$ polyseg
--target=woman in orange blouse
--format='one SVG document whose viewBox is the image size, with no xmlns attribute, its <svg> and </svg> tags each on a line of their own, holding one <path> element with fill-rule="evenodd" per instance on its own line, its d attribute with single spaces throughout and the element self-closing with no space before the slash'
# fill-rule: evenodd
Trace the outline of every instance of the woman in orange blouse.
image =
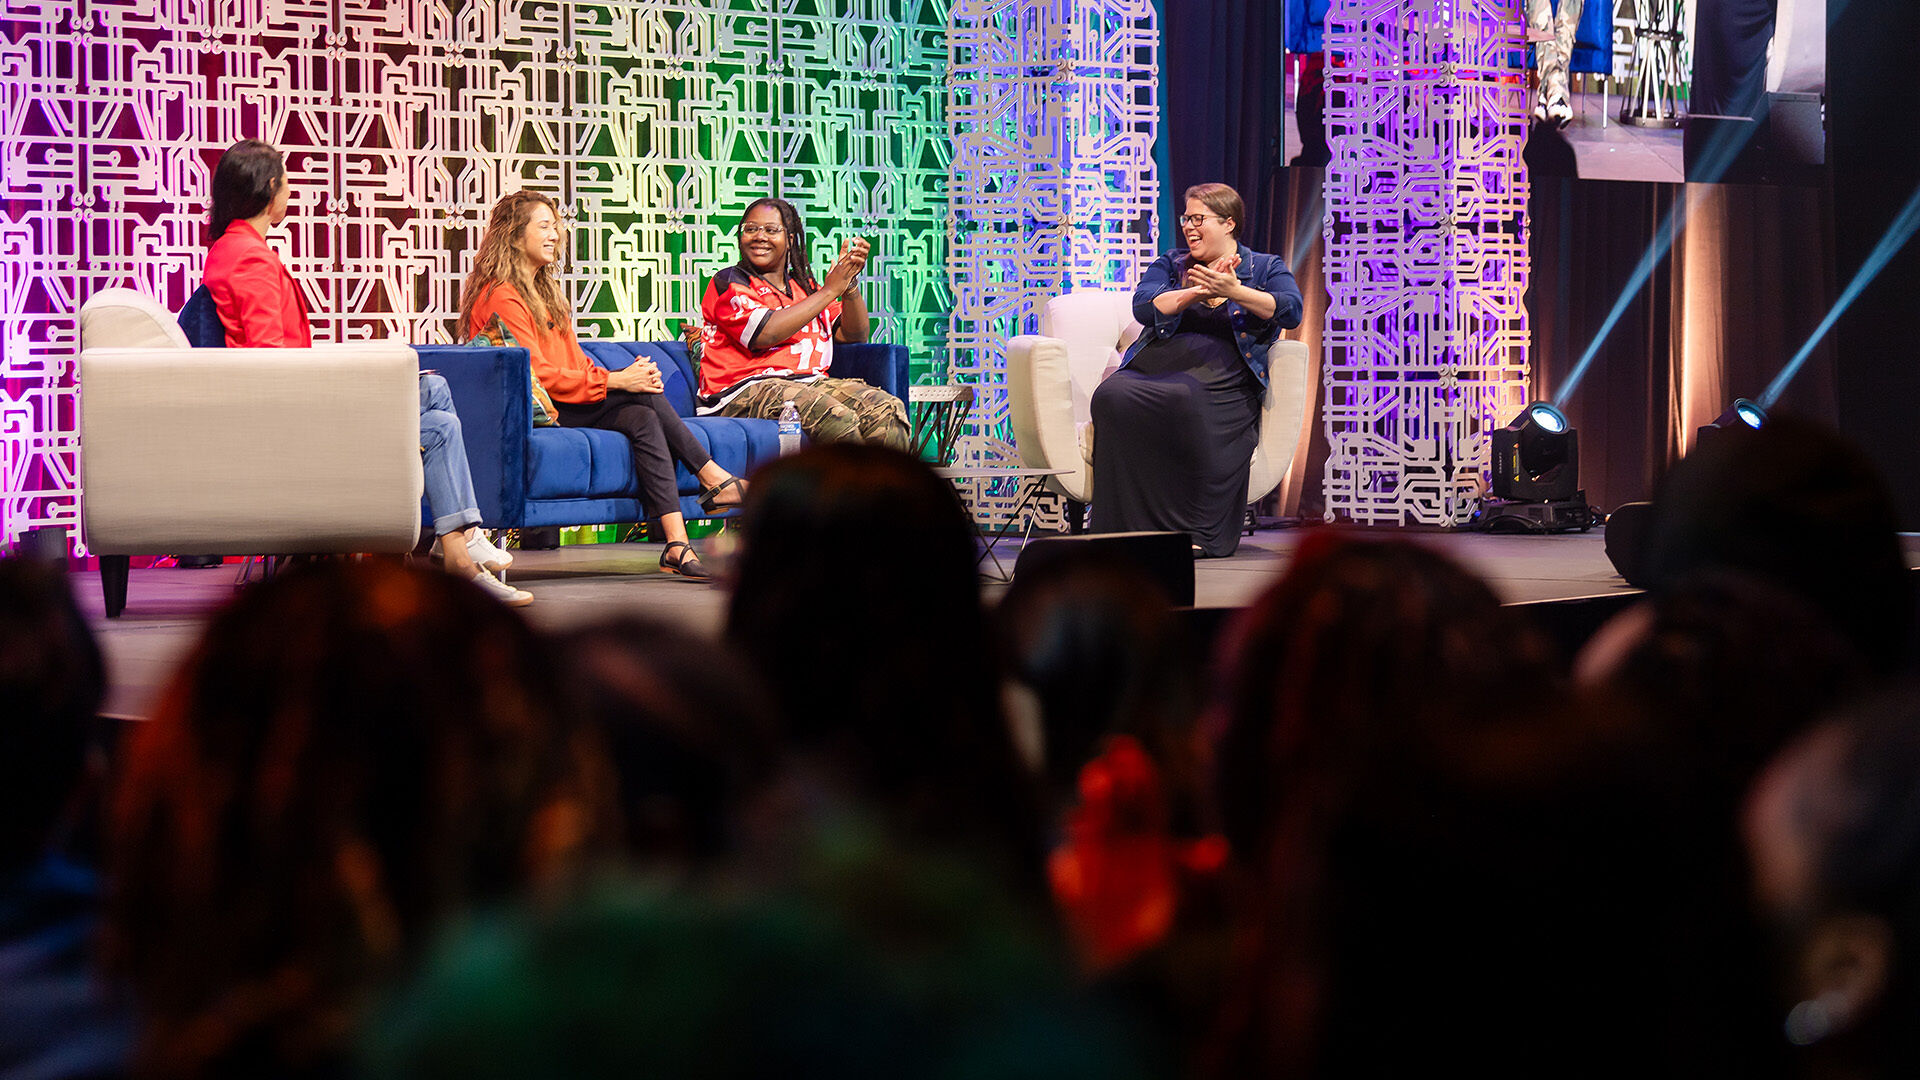
<svg viewBox="0 0 1920 1080">
<path fill-rule="evenodd" d="M 522 190 L 495 204 L 473 268 L 463 287 L 461 324 L 467 336 L 483 331 L 496 318 L 530 354 L 534 376 L 553 399 L 561 426 L 596 427 L 620 432 L 630 440 L 643 508 L 658 521 L 668 541 L 660 559 L 661 567 L 692 579 L 708 577 L 689 541 L 679 503 L 673 460 L 684 462 L 706 488 L 700 501 L 708 510 L 740 504 L 746 485 L 714 460 L 664 396 L 662 376 L 656 364 L 642 358 L 616 372 L 593 364 L 580 347 L 572 323 L 572 310 L 557 287 L 552 269 L 561 251 L 562 233 L 554 203 L 544 194 Z"/>
</svg>

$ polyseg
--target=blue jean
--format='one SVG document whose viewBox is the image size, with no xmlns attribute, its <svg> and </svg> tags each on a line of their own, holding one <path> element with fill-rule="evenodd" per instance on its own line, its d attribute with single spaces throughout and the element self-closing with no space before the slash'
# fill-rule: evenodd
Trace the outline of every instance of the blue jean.
<svg viewBox="0 0 1920 1080">
<path fill-rule="evenodd" d="M 481 519 L 473 486 L 460 423 L 446 380 L 438 374 L 423 373 L 420 378 L 420 438 L 424 462 L 424 483 L 427 501 L 434 518 L 435 535 L 446 535 L 480 523 Z"/>
</svg>

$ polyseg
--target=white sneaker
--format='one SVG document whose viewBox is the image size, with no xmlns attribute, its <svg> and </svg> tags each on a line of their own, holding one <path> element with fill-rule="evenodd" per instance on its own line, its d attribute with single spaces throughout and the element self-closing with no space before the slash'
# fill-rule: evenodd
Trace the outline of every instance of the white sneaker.
<svg viewBox="0 0 1920 1080">
<path fill-rule="evenodd" d="M 503 571 L 511 567 L 514 560 L 511 553 L 494 545 L 482 530 L 476 530 L 467 543 L 469 557 L 478 565 L 492 571 Z M 438 560 L 444 559 L 443 541 L 441 537 L 435 537 L 428 557 Z"/>
<path fill-rule="evenodd" d="M 534 596 L 529 592 L 517 589 L 500 581 L 482 567 L 471 580 L 480 589 L 509 607 L 518 607 L 527 605 L 533 602 Z"/>
<path fill-rule="evenodd" d="M 514 559 L 511 553 L 494 545 L 483 530 L 475 529 L 467 543 L 468 553 L 475 563 L 491 571 L 504 571 L 512 566 Z"/>
</svg>

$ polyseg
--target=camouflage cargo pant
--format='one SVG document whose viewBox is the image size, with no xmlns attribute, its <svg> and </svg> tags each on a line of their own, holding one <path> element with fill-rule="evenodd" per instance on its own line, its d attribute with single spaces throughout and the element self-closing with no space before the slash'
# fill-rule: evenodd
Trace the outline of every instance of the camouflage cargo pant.
<svg viewBox="0 0 1920 1080">
<path fill-rule="evenodd" d="M 793 400 L 799 412 L 803 431 L 814 442 L 848 441 L 878 444 L 906 451 L 910 442 L 910 428 L 905 405 L 892 395 L 861 380 L 822 378 L 808 383 L 769 378 L 747 388 L 719 410 L 720 415 L 777 420 L 786 401 Z"/>
</svg>

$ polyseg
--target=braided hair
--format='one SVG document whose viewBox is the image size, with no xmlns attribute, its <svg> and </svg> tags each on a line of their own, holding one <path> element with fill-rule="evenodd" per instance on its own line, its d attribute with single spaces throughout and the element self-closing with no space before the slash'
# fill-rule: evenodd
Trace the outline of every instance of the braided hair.
<svg viewBox="0 0 1920 1080">
<path fill-rule="evenodd" d="M 779 214 L 788 239 L 784 271 L 788 278 L 797 281 L 810 292 L 820 287 L 808 260 L 802 222 L 796 208 L 786 200 L 775 197 L 763 197 L 749 204 L 741 214 L 741 223 L 755 210 L 764 206 L 773 207 Z M 743 256 L 740 266 L 748 270 Z"/>
</svg>

